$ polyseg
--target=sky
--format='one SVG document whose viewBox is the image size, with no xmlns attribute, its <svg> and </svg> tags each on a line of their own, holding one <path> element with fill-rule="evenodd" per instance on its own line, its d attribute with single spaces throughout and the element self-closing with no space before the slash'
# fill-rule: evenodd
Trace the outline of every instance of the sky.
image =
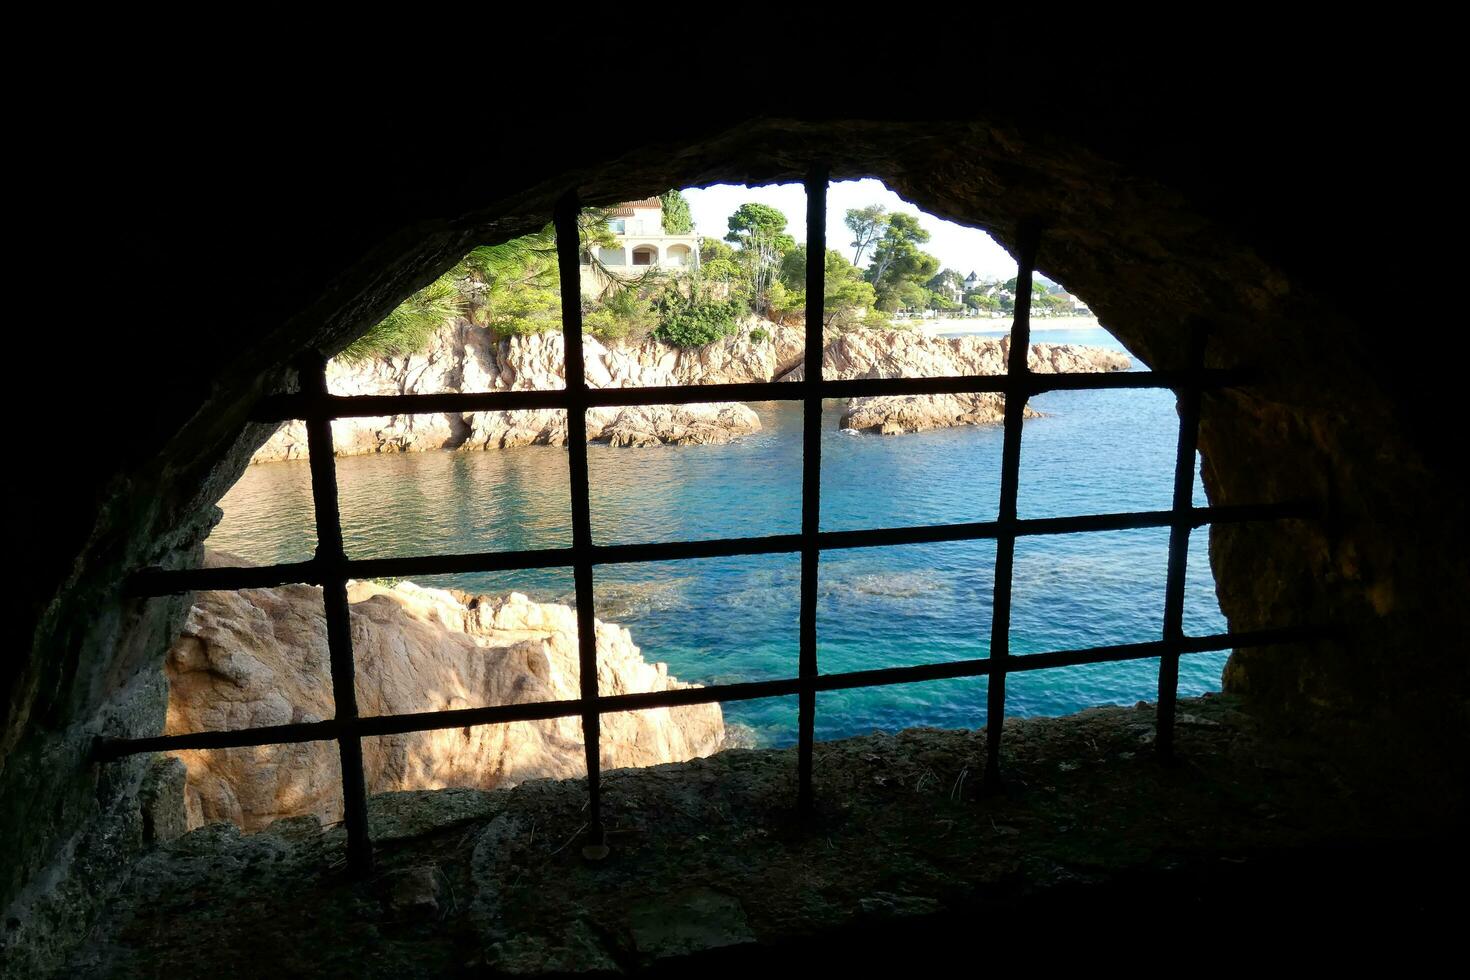
<svg viewBox="0 0 1470 980">
<path fill-rule="evenodd" d="M 921 224 L 932 236 L 922 248 L 940 259 L 942 267 L 954 269 L 967 276 L 973 270 L 983 279 L 1009 279 L 1017 273 L 1014 259 L 984 232 L 930 216 L 897 195 L 875 178 L 829 184 L 827 214 L 827 245 L 852 259 L 851 233 L 842 222 L 847 210 L 879 203 L 890 211 L 903 211 L 920 217 Z M 725 185 L 681 190 L 689 205 L 698 234 L 722 239 L 728 230 L 727 219 L 742 203 L 757 202 L 780 209 L 788 217 L 788 231 L 800 242 L 806 239 L 806 194 L 801 184 L 755 186 Z"/>
</svg>

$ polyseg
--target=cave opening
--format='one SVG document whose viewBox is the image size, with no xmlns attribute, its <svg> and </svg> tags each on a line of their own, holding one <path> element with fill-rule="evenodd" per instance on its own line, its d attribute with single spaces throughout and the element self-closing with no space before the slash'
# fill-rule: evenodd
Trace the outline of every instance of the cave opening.
<svg viewBox="0 0 1470 980">
<path fill-rule="evenodd" d="M 628 275 L 591 257 L 625 252 L 625 236 L 664 233 L 658 198 L 579 216 L 584 361 L 594 386 L 778 381 L 801 366 L 806 263 L 803 185 L 725 185 L 674 192 L 703 274 Z M 394 415 L 333 422 L 336 480 L 346 553 L 355 560 L 568 547 L 572 538 L 563 410 Z M 996 372 L 1015 307 L 1015 260 L 983 232 L 928 216 L 874 179 L 830 184 L 825 234 L 844 249 L 828 249 L 822 338 L 837 377 L 925 377 Z M 353 585 L 357 700 L 368 717 L 576 698 L 575 593 L 568 568 L 535 568 L 370 579 Z M 543 231 L 494 256 L 483 248 L 401 306 L 329 364 L 328 389 L 337 396 L 555 390 L 565 385 L 558 339 L 560 303 L 549 271 L 556 237 Z M 753 411 L 756 426 L 693 431 L 645 424 L 639 437 L 588 428 L 593 538 L 600 545 L 743 537 L 800 531 L 802 406 L 761 399 L 718 409 Z M 639 693 L 669 677 L 704 685 L 781 678 L 795 661 L 799 564 L 789 555 L 601 566 L 595 587 L 604 693 Z M 883 399 L 823 399 L 822 531 L 965 523 L 991 516 L 1000 501 L 1002 394 L 963 403 L 929 399 L 930 416 L 897 414 Z M 987 540 L 829 551 L 820 558 L 817 652 L 828 673 L 987 657 L 996 547 Z M 331 718 L 331 677 L 322 628 L 291 641 L 286 625 L 311 620 L 320 590 L 284 585 L 260 598 L 204 593 L 165 663 L 171 687 L 167 735 Z M 1087 512 L 1168 510 L 1177 424 L 1167 389 L 1056 390 L 1036 395 L 1017 482 L 1020 517 L 1066 519 Z M 1017 651 L 1029 654 L 1154 640 L 1163 626 L 1167 527 L 1021 538 L 1011 612 Z M 366 740 L 368 792 L 509 786 L 531 777 L 583 775 L 578 726 L 560 718 L 505 731 L 469 724 L 460 737 L 405 733 Z M 312 812 L 330 826 L 343 817 L 339 769 L 327 742 L 251 749 L 184 750 L 187 826 L 225 818 L 249 830 Z M 222 502 L 223 518 L 206 542 L 216 566 L 310 561 L 317 543 L 305 425 L 296 420 L 275 431 Z M 623 714 L 600 759 L 607 768 L 681 761 L 730 747 L 785 747 L 798 742 L 798 704 L 789 696 L 734 702 L 702 712 Z M 982 729 L 987 722 L 987 676 L 821 693 L 815 736 L 828 739 L 923 726 Z M 1013 717 L 1045 716 L 1157 697 L 1156 659 L 1018 673 L 1009 686 Z M 1038 272 L 1031 296 L 1037 353 L 1054 359 L 1125 350 L 1072 293 Z M 746 319 L 682 347 L 657 334 L 671 294 L 714 307 L 738 297 Z M 719 235 L 755 214 L 788 239 L 770 261 L 780 267 L 757 311 L 741 231 Z M 1203 548 L 1190 554 L 1185 603 L 1193 634 L 1225 633 Z M 1218 691 L 1224 652 L 1184 659 L 1183 694 Z M 704 371 L 650 371 L 667 353 L 721 364 Z M 521 648 L 534 634 L 542 641 L 529 677 Z M 451 636 L 423 635 L 422 618 L 450 624 Z M 254 641 L 245 621 L 274 625 Z M 1192 504 L 1207 505 L 1196 475 Z"/>
<path fill-rule="evenodd" d="M 798 247 L 780 210 L 755 200 L 731 212 L 724 242 L 698 239 L 700 270 L 625 278 L 593 258 L 633 236 L 694 231 L 684 197 L 649 200 L 592 212 L 566 198 L 551 230 L 476 252 L 350 345 L 342 367 L 402 352 L 405 374 L 435 376 L 439 391 L 398 381 L 392 393 L 362 392 L 318 354 L 301 361 L 298 393 L 268 400 L 257 417 L 304 420 L 270 437 L 288 458 L 304 448 L 317 543 L 311 555 L 266 568 L 218 559 L 209 571 L 144 574 L 140 594 L 179 592 L 191 586 L 278 586 L 269 596 L 205 594 L 171 655 L 169 728 L 162 737 L 104 742 L 105 758 L 174 748 L 184 760 L 187 825 L 223 818 L 254 830 L 303 813 L 346 821 L 350 861 L 362 871 L 372 866 L 367 800 L 375 792 L 459 786 L 488 789 L 540 775 L 586 775 L 590 803 L 585 851 L 605 854 L 600 770 L 697 758 L 756 738 L 727 739 L 719 704 L 797 697 L 792 742 L 797 746 L 798 810 L 811 812 L 818 691 L 830 707 L 888 685 L 969 679 L 981 684 L 926 684 L 929 710 L 986 729 L 983 787 L 998 792 L 1008 674 L 1029 706 L 1026 672 L 1056 670 L 1076 689 L 1099 667 L 1134 662 L 1157 675 L 1158 754 L 1172 759 L 1180 655 L 1302 640 L 1302 628 L 1185 634 L 1188 533 L 1203 524 L 1313 517 L 1308 501 L 1270 501 L 1223 509 L 1197 505 L 1196 444 L 1201 393 L 1241 383 L 1240 375 L 1204 369 L 1205 324 L 1195 325 L 1195 357 L 1184 371 L 1107 376 L 1131 363 L 1101 349 L 1032 343 L 1032 309 L 1073 313 L 1072 297 L 1035 273 L 1043 227 L 1031 220 L 1018 231 L 1017 275 L 1005 280 L 964 276 L 919 249 L 931 236 L 906 204 L 845 209 L 854 260 L 826 246 L 832 185 L 821 170 L 793 189 L 806 216 L 805 244 Z M 364 557 L 346 547 L 336 441 L 346 419 L 345 447 L 453 449 L 439 434 L 479 430 L 497 408 L 500 435 L 471 437 L 482 448 L 506 448 L 516 432 L 567 449 L 570 527 L 551 531 L 552 548 L 496 540 L 490 550 L 403 554 L 416 537 L 388 535 L 386 556 Z M 597 407 L 703 409 L 644 440 L 614 433 L 610 445 L 726 441 L 750 430 L 709 434 L 706 416 L 755 415 L 748 406 L 703 402 L 710 393 L 794 405 L 786 523 L 762 513 L 760 536 L 707 532 L 664 519 L 604 521 L 593 533 L 592 487 L 660 482 L 596 478 L 586 444 L 619 425 L 591 415 Z M 1181 398 L 1169 507 L 1020 518 L 1021 442 L 1032 395 L 1173 387 Z M 696 588 L 729 597 L 712 560 L 790 558 L 784 572 L 758 569 L 751 604 L 788 623 L 770 664 L 706 672 L 692 688 L 641 658 L 626 629 L 595 618 L 594 568 L 643 567 L 655 588 L 689 559 Z M 888 480 L 883 493 L 898 500 L 893 524 L 844 528 L 838 508 L 822 509 L 822 461 L 844 458 L 824 409 L 848 396 L 835 430 L 859 438 L 958 426 L 1001 425 L 994 520 L 967 501 L 963 521 L 937 522 Z M 988 643 L 921 635 L 922 612 L 894 624 L 908 642 L 878 642 L 865 658 L 831 656 L 843 619 L 873 620 L 872 613 L 827 614 L 827 667 L 819 671 L 823 551 L 830 599 L 845 557 L 878 547 L 987 544 L 988 573 L 973 552 L 909 564 L 921 577 L 950 562 L 952 591 L 982 579 L 990 593 L 958 600 L 969 612 L 989 604 Z M 1055 575 L 1126 549 L 1116 544 L 1034 549 L 1035 543 L 1151 529 L 1164 532 L 1168 588 L 1123 579 L 1124 594 L 1154 597 L 1158 608 L 1147 637 L 1121 636 L 1086 610 L 1107 608 L 1097 564 L 1069 584 Z M 526 573 L 572 566 L 573 601 L 552 608 L 509 595 L 438 592 L 368 574 Z M 932 328 L 910 337 L 908 321 L 956 311 L 1012 314 L 1004 338 Z M 629 373 L 620 339 L 641 319 L 663 375 Z M 705 659 L 721 645 L 746 647 L 733 625 L 699 609 Z M 905 576 L 881 564 L 853 578 L 885 581 L 889 596 L 934 598 L 936 582 L 892 590 Z M 1034 587 L 1057 642 L 1025 636 L 1024 596 Z M 785 341 L 791 363 L 750 379 L 751 349 Z M 680 356 L 740 363 L 744 374 L 679 376 Z M 462 346 L 476 319 L 489 325 L 471 355 L 446 356 L 446 329 Z M 369 490 L 368 533 L 396 517 L 384 493 Z M 1056 613 L 1057 594 L 1081 591 L 1078 622 Z M 409 639 L 424 621 L 447 629 L 461 649 L 441 635 Z M 505 368 L 528 348 L 542 375 Z M 251 621 L 268 625 L 260 642 L 241 642 Z M 722 187 L 690 190 L 701 210 Z M 335 780 L 323 739 L 339 747 Z M 464 296 L 489 298 L 465 318 Z M 1099 501 L 1118 493 L 1086 486 Z M 805 334 L 781 336 L 796 321 Z M 913 712 L 892 719 L 912 728 Z"/>
<path fill-rule="evenodd" d="M 1392 536 L 1364 517 L 1396 499 L 1415 500 L 1438 493 L 1426 469 L 1409 465 L 1391 477 L 1368 468 L 1367 445 L 1405 445 L 1379 408 L 1387 398 L 1361 362 L 1360 333 L 1317 356 L 1307 338 L 1326 323 L 1341 325 L 1329 308 L 1313 306 L 1311 291 L 1171 196 L 1142 182 L 1108 183 L 1118 165 L 1099 152 L 980 127 L 957 135 L 922 161 L 904 146 L 925 129 L 884 123 L 865 127 L 831 166 L 842 175 L 881 174 L 935 212 L 983 225 L 1014 248 L 1022 218 L 1045 211 L 1053 222 L 1036 263 L 1084 294 L 1135 353 L 1157 370 L 1187 370 L 1188 325 L 1198 316 L 1211 320 L 1208 367 L 1248 366 L 1261 373 L 1253 387 L 1203 399 L 1200 436 L 1210 499 L 1220 507 L 1305 498 L 1330 503 L 1331 522 L 1293 520 L 1264 532 L 1241 526 L 1212 533 L 1211 549 L 1223 607 L 1236 630 L 1330 622 L 1351 627 L 1351 634 L 1258 655 L 1241 649 L 1232 658 L 1227 681 L 1248 702 L 1300 726 L 1314 707 L 1407 720 L 1404 704 L 1429 717 L 1435 704 L 1433 679 L 1455 677 L 1454 633 L 1436 598 L 1447 593 L 1433 561 L 1396 560 Z M 296 355 L 307 349 L 335 350 L 461 252 L 462 214 L 416 245 L 395 245 L 334 279 L 335 311 L 294 321 L 288 340 L 248 351 L 220 371 L 210 403 L 164 452 L 168 474 L 139 470 L 134 486 L 155 488 L 147 510 L 130 511 L 117 530 L 99 532 L 113 558 L 82 564 L 108 580 L 126 614 L 91 618 L 93 632 L 76 640 L 90 691 L 23 713 L 47 723 L 19 729 L 19 749 L 6 769 L 8 817 L 40 805 L 66 814 L 67 833 L 103 826 L 134 795 L 142 767 L 115 763 L 101 783 L 17 795 L 14 787 L 42 785 L 27 753 L 58 740 L 81 761 L 99 733 L 110 739 L 143 737 L 159 730 L 156 709 L 116 710 L 117 691 L 96 678 L 139 677 L 158 660 L 184 611 L 166 600 L 140 612 L 136 599 L 120 599 L 120 582 L 149 565 L 184 568 L 196 561 L 206 510 L 236 478 L 265 432 L 248 418 L 257 395 L 286 387 Z M 673 169 L 644 163 L 575 180 L 588 201 L 611 204 L 689 182 L 798 176 L 811 155 L 793 151 L 780 130 L 744 134 L 775 156 L 691 154 Z M 50 830 L 27 830 L 19 840 L 12 885 L 29 880 L 58 853 Z M 935 764 L 903 778 L 969 802 L 963 771 Z M 530 190 L 496 235 L 545 222 L 553 202 Z M 1205 737 L 1220 718 L 1204 708 L 1191 708 L 1190 737 Z M 575 821 L 556 824 L 552 850 L 586 830 Z M 1079 170 L 1116 197 L 1078 190 Z M 1420 671 L 1394 670 L 1393 657 L 1411 651 Z M 1084 740 L 1048 763 L 1085 760 Z M 50 623 L 81 621 L 65 599 Z M 1227 758 L 1233 749 L 1219 743 L 1201 758 Z M 956 753 L 971 758 L 984 748 L 970 742 Z M 723 900 L 702 894 L 688 900 L 719 905 Z M 1117 755 L 1141 751 L 1137 737 Z M 48 820 L 15 823 L 45 829 Z M 628 793 L 652 784 L 626 782 Z"/>
</svg>

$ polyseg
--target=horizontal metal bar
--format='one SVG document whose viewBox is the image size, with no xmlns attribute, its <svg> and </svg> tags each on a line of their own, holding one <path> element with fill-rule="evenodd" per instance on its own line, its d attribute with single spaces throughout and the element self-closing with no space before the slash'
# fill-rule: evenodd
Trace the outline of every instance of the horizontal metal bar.
<svg viewBox="0 0 1470 980">
<path fill-rule="evenodd" d="M 824 381 L 822 387 L 823 398 L 873 397 L 918 394 L 952 394 L 989 392 L 1029 396 L 1055 390 L 1105 390 L 1197 386 L 1203 388 L 1229 387 L 1248 382 L 1253 376 L 1247 371 L 1210 369 L 1201 371 L 1083 372 L 1056 374 L 1029 373 L 1023 377 L 1009 375 L 945 376 L 925 378 L 871 378 Z"/>
<path fill-rule="evenodd" d="M 572 566 L 572 548 L 530 550 L 347 560 L 341 569 L 348 578 L 360 579 L 488 572 Z M 128 594 L 138 596 L 157 596 L 188 592 L 262 588 L 295 583 L 320 584 L 326 571 L 316 560 L 269 566 L 143 571 L 129 580 Z M 603 565 L 796 552 L 800 549 L 800 534 L 592 547 L 593 564 Z M 819 550 L 828 550 L 993 539 L 1001 532 L 997 521 L 823 532 L 818 535 Z M 1166 510 L 1017 520 L 1014 532 L 1017 537 L 1120 530 L 1172 526 L 1174 513 Z M 1308 500 L 1273 504 L 1229 505 L 1189 509 L 1185 516 L 1191 526 L 1316 517 L 1321 510 Z"/>
<path fill-rule="evenodd" d="M 801 548 L 801 534 L 787 534 L 770 536 L 603 546 L 593 545 L 591 551 L 594 565 L 622 564 L 765 554 L 776 554 L 796 552 Z"/>
<path fill-rule="evenodd" d="M 819 383 L 823 398 L 990 392 L 1032 394 L 1055 390 L 1072 390 L 1199 387 L 1218 388 L 1248 383 L 1252 375 L 1240 370 L 1209 369 L 1201 371 L 1082 372 L 1062 374 L 1029 374 L 1023 378 L 997 375 L 831 380 Z M 313 396 L 290 392 L 261 399 L 250 417 L 255 421 L 275 422 L 316 417 L 338 418 L 547 409 L 566 409 L 571 396 L 566 389 L 396 395 Z M 590 407 L 799 400 L 804 397 L 804 386 L 779 381 L 701 385 L 649 386 L 586 389 L 584 402 Z"/>
<path fill-rule="evenodd" d="M 1081 372 L 1057 373 L 1035 373 L 1028 375 L 1031 394 L 1067 390 L 1106 390 L 1152 388 L 1215 390 L 1245 385 L 1260 381 L 1259 373 L 1244 368 L 1216 369 L 1208 369 L 1134 372 L 1092 373 Z"/>
<path fill-rule="evenodd" d="M 573 548 L 554 548 L 500 552 L 482 552 L 440 556 L 436 555 L 374 558 L 370 559 L 349 559 L 344 566 L 347 574 L 351 579 L 402 578 L 412 575 L 439 575 L 570 567 L 573 563 Z"/>
<path fill-rule="evenodd" d="M 411 414 L 466 414 L 475 412 L 547 409 L 565 409 L 568 397 L 565 389 L 551 390 L 516 390 L 479 393 L 447 392 L 435 394 L 330 396 L 317 398 L 297 393 L 278 394 L 261 399 L 252 412 L 251 420 L 261 422 L 279 422 L 322 415 L 328 418 L 377 417 Z"/>
<path fill-rule="evenodd" d="M 195 591 L 218 591 L 265 588 L 297 583 L 318 584 L 322 581 L 322 567 L 313 559 L 305 561 L 264 566 L 235 566 L 182 569 L 147 569 L 132 576 L 125 582 L 124 593 L 130 596 L 163 596 Z"/>
<path fill-rule="evenodd" d="M 102 739 L 96 749 L 99 760 L 106 761 L 143 752 L 228 748 L 325 740 L 342 737 L 370 737 L 520 721 L 544 720 L 582 715 L 586 707 L 581 699 L 564 700 L 358 718 L 350 723 L 334 720 L 225 731 L 215 731 L 132 739 Z M 1012 656 L 1006 664 L 1008 673 L 1096 663 L 1116 662 L 1154 658 L 1171 649 L 1187 654 L 1311 641 L 1331 635 L 1332 630 L 1316 627 L 1285 628 L 1184 638 L 1178 645 L 1156 641 Z M 803 682 L 797 678 L 779 679 L 600 697 L 593 702 L 598 714 L 786 696 L 798 693 Z M 982 676 L 990 672 L 991 662 L 987 657 L 960 661 L 819 675 L 812 682 L 818 692 Z"/>
</svg>

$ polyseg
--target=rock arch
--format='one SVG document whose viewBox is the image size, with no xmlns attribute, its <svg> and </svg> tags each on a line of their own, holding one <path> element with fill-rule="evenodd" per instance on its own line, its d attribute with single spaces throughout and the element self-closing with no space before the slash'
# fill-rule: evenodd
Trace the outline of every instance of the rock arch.
<svg viewBox="0 0 1470 980">
<path fill-rule="evenodd" d="M 1337 143 L 1290 163 L 1278 158 L 1297 121 L 1251 118 L 1248 130 L 1223 107 L 1192 106 L 1194 126 L 1125 91 L 1058 102 L 1041 95 L 957 110 L 950 119 L 703 119 L 682 127 L 622 121 L 617 135 L 595 145 L 529 119 L 517 142 L 542 148 L 535 156 L 484 154 L 498 163 L 445 177 L 443 161 L 342 160 L 355 146 L 302 133 L 320 153 L 278 180 L 236 181 L 216 172 L 194 174 L 202 191 L 227 195 L 211 209 L 159 206 L 129 270 L 140 294 L 116 298 L 114 308 L 150 310 L 146 346 L 122 329 L 88 332 L 91 355 L 68 388 L 88 398 L 60 409 L 56 432 L 87 432 L 90 405 L 114 406 L 110 424 L 126 431 L 81 453 L 42 455 L 28 522 L 45 531 L 25 593 L 28 642 L 8 670 L 0 796 L 9 860 L 0 894 L 8 908 L 53 864 L 65 870 L 79 839 L 124 839 L 134 825 L 142 761 L 97 771 L 87 756 L 96 733 L 149 734 L 162 728 L 161 656 L 185 609 L 182 600 L 137 601 L 121 594 L 125 573 L 146 565 L 194 562 L 218 501 L 269 432 L 247 418 L 257 397 L 292 384 L 291 362 L 306 348 L 339 349 L 478 243 L 500 241 L 543 227 L 558 196 L 574 187 L 589 206 L 640 199 L 674 186 L 799 179 L 812 162 L 828 164 L 835 179 L 874 175 L 929 212 L 983 228 L 1007 245 L 1019 220 L 1039 216 L 1047 226 L 1039 267 L 1086 299 L 1120 339 L 1153 368 L 1176 366 L 1190 319 L 1211 322 L 1210 364 L 1252 366 L 1260 376 L 1250 388 L 1205 399 L 1201 444 L 1210 499 L 1224 504 L 1306 497 L 1331 504 L 1330 520 L 1215 532 L 1210 545 L 1223 607 L 1235 629 L 1327 620 L 1347 627 L 1338 641 L 1234 657 L 1226 681 L 1295 720 L 1324 708 L 1380 719 L 1396 737 L 1424 729 L 1462 734 L 1466 638 L 1465 502 L 1448 476 L 1449 368 L 1387 341 L 1375 318 L 1349 301 L 1364 276 L 1347 246 L 1342 200 L 1374 194 L 1377 161 Z M 213 311 L 207 329 L 195 311 L 158 311 L 141 290 L 167 276 L 216 281 L 199 248 L 222 224 L 232 229 L 233 278 L 255 285 Z M 1276 154 L 1274 170 L 1258 173 L 1240 144 L 1242 130 L 1256 134 L 1251 154 Z M 150 178 L 140 169 L 125 197 L 146 203 L 174 198 L 140 192 Z M 239 174 L 259 163 L 246 152 L 215 157 Z"/>
</svg>

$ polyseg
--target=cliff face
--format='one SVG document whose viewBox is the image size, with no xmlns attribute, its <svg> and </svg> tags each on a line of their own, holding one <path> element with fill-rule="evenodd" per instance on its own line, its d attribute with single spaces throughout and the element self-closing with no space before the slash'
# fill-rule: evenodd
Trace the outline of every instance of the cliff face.
<svg viewBox="0 0 1470 980">
<path fill-rule="evenodd" d="M 459 319 L 442 328 L 424 353 L 351 364 L 333 362 L 327 371 L 330 390 L 341 395 L 551 390 L 564 385 L 562 337 L 554 333 L 494 341 L 486 330 Z M 604 344 L 591 337 L 584 338 L 584 369 L 591 387 L 639 387 L 800 380 L 804 375 L 804 330 L 764 323 L 770 339 L 753 343 L 745 331 L 698 349 L 680 350 L 655 341 Z M 337 420 L 332 426 L 338 454 L 349 455 L 444 449 L 494 449 L 536 444 L 565 445 L 568 430 L 564 413 L 553 409 Z M 822 370 L 826 378 L 924 377 L 1003 373 L 1009 342 L 1006 338 L 936 337 L 909 331 L 863 331 L 839 335 L 827 343 Z M 749 407 L 732 402 L 689 405 L 592 409 L 587 415 L 586 439 L 618 446 L 721 443 L 761 428 L 759 418 Z M 995 423 L 1003 417 L 1003 397 L 984 394 L 851 400 L 843 426 L 884 433 L 905 432 L 950 425 Z M 1035 371 L 1126 370 L 1132 362 L 1124 355 L 1088 346 L 1037 344 L 1032 347 L 1031 366 Z M 305 458 L 305 425 L 293 421 L 282 427 L 252 458 L 256 462 Z"/>
<path fill-rule="evenodd" d="M 1010 347 L 1010 337 L 986 338 L 971 336 L 940 337 L 903 331 L 846 333 L 833 339 L 825 346 L 822 371 L 824 379 L 909 378 L 1005 374 Z M 845 428 L 882 434 L 894 434 L 961 425 L 1000 424 L 1004 417 L 1004 396 L 998 393 L 977 393 L 867 397 L 850 399 L 840 424 Z M 1133 362 L 1126 354 L 1077 344 L 1032 344 L 1028 354 L 1028 368 L 1035 373 L 1107 372 L 1128 370 Z M 805 377 L 804 366 L 795 369 L 780 380 L 801 380 Z M 1026 415 L 1035 416 L 1028 406 Z"/>
<path fill-rule="evenodd" d="M 486 330 L 461 319 L 444 325 L 424 353 L 352 363 L 331 362 L 327 371 L 330 391 L 342 395 L 551 390 L 564 387 L 563 341 L 558 333 L 494 340 Z M 798 330 L 766 324 L 771 339 L 754 344 L 744 332 L 698 349 L 679 350 L 649 339 L 637 344 L 603 344 L 591 336 L 584 338 L 584 371 L 591 387 L 662 386 L 740 381 L 770 381 L 800 362 L 804 335 Z M 350 419 L 333 422 L 334 441 L 339 455 L 443 449 L 494 449 L 536 444 L 564 445 L 567 437 L 565 414 L 555 409 Z M 748 407 L 729 402 L 697 405 L 594 409 L 588 412 L 587 439 L 622 446 L 724 442 L 760 428 L 759 418 Z M 296 420 L 283 426 L 254 454 L 253 462 L 305 458 L 307 450 L 304 424 Z"/>
<path fill-rule="evenodd" d="M 569 699 L 579 696 L 575 613 L 566 606 L 531 602 L 523 595 L 477 597 L 405 583 L 389 588 L 364 582 L 349 586 L 359 711 L 371 715 Z M 333 710 L 321 591 L 308 585 L 200 594 L 166 662 L 169 690 L 166 733 L 262 726 L 330 718 Z M 493 789 L 535 778 L 569 778 L 586 774 L 580 719 L 565 718 L 369 738 L 363 744 L 369 792 L 454 787 Z M 302 744 L 177 753 L 186 766 L 185 805 L 190 828 L 225 819 L 253 831 L 279 818 L 313 813 L 325 821 L 341 819 L 342 803 L 336 745 L 327 741 Z M 602 765 L 607 768 L 653 765 L 711 755 L 722 746 L 725 730 L 718 704 L 607 715 L 602 720 Z M 626 628 L 597 623 L 598 686 L 605 695 L 689 687 L 668 674 L 665 664 L 645 661 Z"/>
</svg>

